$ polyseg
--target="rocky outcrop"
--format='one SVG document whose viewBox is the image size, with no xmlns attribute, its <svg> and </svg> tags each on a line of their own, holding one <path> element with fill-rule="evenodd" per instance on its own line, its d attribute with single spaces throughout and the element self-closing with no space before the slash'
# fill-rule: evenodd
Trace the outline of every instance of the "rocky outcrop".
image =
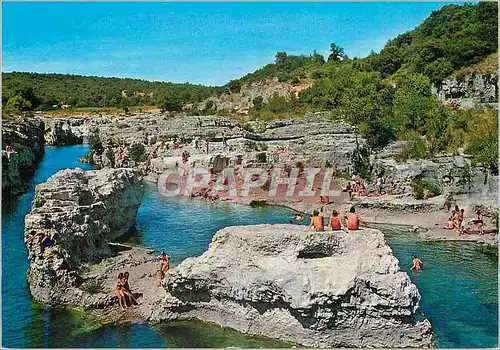
<svg viewBox="0 0 500 350">
<path fill-rule="evenodd" d="M 5 197 L 10 194 L 17 194 L 25 190 L 29 178 L 34 172 L 35 166 L 42 159 L 44 152 L 44 124 L 42 120 L 31 118 L 22 118 L 11 120 L 2 120 L 2 196 Z M 11 146 L 16 153 L 11 153 L 6 151 L 6 146 Z"/>
<path fill-rule="evenodd" d="M 497 74 L 468 74 L 460 78 L 454 77 L 449 77 L 443 80 L 440 85 L 431 87 L 433 94 L 441 101 L 447 105 L 458 108 L 472 108 L 479 104 L 498 105 L 498 78 Z"/>
<path fill-rule="evenodd" d="M 87 118 L 76 117 L 56 118 L 46 117 L 48 118 L 44 118 L 45 124 L 45 141 L 47 145 L 53 145 L 58 146 L 80 144 L 89 142 L 90 137 L 96 133 L 96 127 L 90 124 Z"/>
<path fill-rule="evenodd" d="M 26 216 L 25 223 L 26 243 L 30 263 L 27 276 L 32 296 L 38 300 L 47 300 L 57 306 L 67 289 L 75 286 L 79 283 L 77 269 L 84 262 L 95 261 L 113 255 L 108 243 L 134 229 L 136 214 L 142 200 L 143 190 L 137 170 L 131 169 L 109 169 L 85 172 L 79 168 L 63 170 L 50 177 L 48 181 L 37 186 L 32 211 Z M 50 238 L 50 246 L 46 247 L 42 240 L 47 234 Z"/>
<path fill-rule="evenodd" d="M 166 309 L 183 317 L 193 317 L 231 327 L 245 333 L 257 334 L 314 347 L 428 347 L 433 343 L 430 323 L 425 319 L 417 322 L 420 294 L 405 272 L 400 271 L 398 260 L 394 257 L 381 232 L 376 230 L 365 230 L 348 234 L 343 232 L 303 233 L 302 227 L 293 225 L 257 225 L 224 228 L 215 235 L 209 249 L 199 257 L 187 259 L 170 272 L 166 288 L 170 295 L 166 300 Z"/>
<path fill-rule="evenodd" d="M 182 153 L 187 150 L 191 156 L 185 166 L 203 166 L 210 167 L 222 157 L 229 159 L 228 165 L 241 164 L 248 166 L 265 163 L 269 165 L 277 164 L 295 166 L 300 162 L 303 166 L 319 167 L 330 166 L 346 172 L 354 166 L 354 155 L 365 145 L 365 140 L 359 136 L 356 128 L 341 122 L 332 122 L 329 113 L 320 113 L 308 114 L 304 118 L 286 119 L 267 122 L 240 124 L 234 119 L 215 116 L 178 116 L 173 118 L 154 113 L 144 113 L 111 119 L 98 125 L 100 137 L 105 148 L 104 152 L 93 160 L 100 166 L 123 167 L 138 166 L 146 173 L 160 173 L 167 167 L 171 166 L 177 162 L 182 165 Z M 141 147 L 136 145 L 144 146 L 143 156 L 139 162 L 133 161 L 131 149 Z M 209 154 L 205 154 L 205 140 L 209 141 Z M 222 143 L 224 135 L 227 140 L 227 147 Z M 174 142 L 180 147 L 174 149 Z"/>
<path fill-rule="evenodd" d="M 415 160 L 409 160 L 403 163 L 399 163 L 391 158 L 377 158 L 375 161 L 375 168 L 383 171 L 386 182 L 393 181 L 397 184 L 400 189 L 405 188 L 405 193 L 411 193 L 411 182 L 414 180 L 421 180 L 430 182 L 439 188 L 444 195 L 466 195 L 470 200 L 474 200 L 480 203 L 486 203 L 493 205 L 496 203 L 498 190 L 498 176 L 493 174 L 489 171 L 472 165 L 469 159 L 463 156 L 442 156 L 431 159 Z"/>
<path fill-rule="evenodd" d="M 242 85 L 238 91 L 229 91 L 217 96 L 211 97 L 196 107 L 201 110 L 207 109 L 224 110 L 232 111 L 243 114 L 248 114 L 249 109 L 255 106 L 255 100 L 260 100 L 260 103 L 268 103 L 270 99 L 276 96 L 283 97 L 289 97 L 293 95 L 297 97 L 299 92 L 313 85 L 309 83 L 295 84 L 289 84 L 284 82 L 280 82 L 277 77 Z"/>
</svg>

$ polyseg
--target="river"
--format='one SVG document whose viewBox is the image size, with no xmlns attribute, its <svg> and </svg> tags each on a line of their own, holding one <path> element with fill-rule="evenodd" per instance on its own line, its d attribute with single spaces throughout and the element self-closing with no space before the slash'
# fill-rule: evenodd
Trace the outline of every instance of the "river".
<svg viewBox="0 0 500 350">
<path fill-rule="evenodd" d="M 77 159 L 88 151 L 85 145 L 60 147 L 46 147 L 46 152 L 26 193 L 2 208 L 2 345 L 6 347 L 226 347 L 281 347 L 287 344 L 256 337 L 246 336 L 233 330 L 199 322 L 190 321 L 176 322 L 157 327 L 141 324 L 106 326 L 97 329 L 84 321 L 84 317 L 76 312 L 65 310 L 44 310 L 31 302 L 25 276 L 27 265 L 27 256 L 23 241 L 24 217 L 30 210 L 36 184 L 43 182 L 58 170 L 76 167 L 90 169 L 89 165 L 77 163 Z M 423 313 L 432 322 L 438 347 L 498 347 L 498 268 L 497 261 L 478 252 L 474 244 L 445 242 L 433 243 L 419 242 L 415 234 L 409 233 L 406 227 L 383 225 L 378 227 L 384 232 L 403 270 L 408 272 L 422 294 L 421 308 Z M 187 257 L 200 255 L 207 247 L 213 235 L 217 230 L 226 226 L 263 223 L 285 223 L 290 220 L 291 211 L 285 208 L 273 207 L 254 207 L 224 203 L 210 204 L 195 200 L 185 201 L 162 198 L 153 187 L 147 186 L 146 196 L 138 212 L 137 223 L 138 234 L 127 242 L 169 252 L 174 266 Z M 425 272 L 411 273 L 409 269 L 413 252 L 425 262 Z"/>
</svg>

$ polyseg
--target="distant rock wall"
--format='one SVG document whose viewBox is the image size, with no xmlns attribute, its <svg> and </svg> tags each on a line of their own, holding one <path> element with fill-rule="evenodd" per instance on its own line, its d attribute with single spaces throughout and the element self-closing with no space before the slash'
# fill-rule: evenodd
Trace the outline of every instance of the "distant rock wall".
<svg viewBox="0 0 500 350">
<path fill-rule="evenodd" d="M 439 86 L 433 86 L 432 91 L 435 96 L 446 105 L 457 108 L 472 108 L 478 105 L 489 105 L 498 108 L 498 76 L 495 74 L 482 74 L 472 75 L 468 74 L 461 78 L 453 77 L 449 77 L 443 80 Z"/>
<path fill-rule="evenodd" d="M 32 118 L 26 119 L 2 120 L 2 195 L 4 198 L 10 194 L 17 194 L 23 192 L 26 188 L 28 179 L 34 172 L 36 165 L 41 159 L 44 153 L 44 122 L 38 119 Z M 12 153 L 9 155 L 6 151 L 6 146 L 11 146 L 16 153 Z"/>
<path fill-rule="evenodd" d="M 45 123 L 45 141 L 47 145 L 52 145 L 59 146 L 79 144 L 84 143 L 88 143 L 91 136 L 95 134 L 96 128 L 90 124 L 88 118 L 74 117 L 69 117 L 57 118 L 47 117 L 43 119 Z"/>
<path fill-rule="evenodd" d="M 55 305 L 64 294 L 64 289 L 75 286 L 78 282 L 77 269 L 81 263 L 93 261 L 111 256 L 109 242 L 125 234 L 134 228 L 136 215 L 143 196 L 143 190 L 137 169 L 108 169 L 86 172 L 78 168 L 59 171 L 44 183 L 37 185 L 32 210 L 25 218 L 25 239 L 30 263 L 27 276 L 32 296 L 37 300 L 50 301 Z M 52 237 L 50 247 L 45 247 L 41 240 L 48 234 Z"/>
<path fill-rule="evenodd" d="M 199 257 L 186 259 L 170 273 L 166 283 L 166 289 L 170 296 L 165 299 L 166 314 L 174 312 L 179 317 L 193 317 L 231 327 L 245 333 L 262 335 L 293 342 L 306 346 L 328 347 L 430 347 L 433 343 L 431 326 L 428 320 L 416 321 L 421 296 L 417 288 L 400 268 L 381 232 L 376 230 L 365 230 L 348 234 L 343 232 L 304 233 L 301 227 L 293 225 L 256 225 L 248 226 L 228 227 L 217 232 L 208 250 Z"/>
<path fill-rule="evenodd" d="M 298 96 L 299 92 L 311 86 L 309 83 L 296 84 L 294 85 L 282 82 L 279 82 L 278 78 L 273 78 L 247 84 L 243 84 L 239 92 L 224 93 L 219 96 L 214 96 L 209 98 L 197 107 L 202 110 L 209 107 L 216 110 L 228 110 L 243 114 L 247 114 L 250 108 L 254 107 L 254 101 L 257 97 L 262 99 L 262 103 L 266 103 L 275 96 L 284 97 L 289 97 L 293 95 Z"/>
</svg>

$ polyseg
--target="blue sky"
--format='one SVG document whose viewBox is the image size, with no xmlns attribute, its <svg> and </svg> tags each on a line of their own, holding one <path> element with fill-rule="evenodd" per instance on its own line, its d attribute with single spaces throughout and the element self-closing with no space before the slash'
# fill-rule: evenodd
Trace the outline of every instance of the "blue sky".
<svg viewBox="0 0 500 350">
<path fill-rule="evenodd" d="M 349 56 L 365 57 L 373 50 L 378 52 L 388 40 L 417 26 L 434 10 L 438 9 L 447 3 L 424 2 L 400 3 L 391 2 L 345 3 L 285 3 L 281 2 L 269 3 L 191 3 L 128 3 L 6 3 L 2 5 L 2 71 L 55 72 L 88 75 L 126 77 L 165 81 L 199 83 L 209 85 L 220 85 L 251 72 L 272 61 L 277 51 L 285 51 L 290 54 L 310 54 L 315 50 L 327 56 L 330 42 L 342 45 Z"/>
</svg>

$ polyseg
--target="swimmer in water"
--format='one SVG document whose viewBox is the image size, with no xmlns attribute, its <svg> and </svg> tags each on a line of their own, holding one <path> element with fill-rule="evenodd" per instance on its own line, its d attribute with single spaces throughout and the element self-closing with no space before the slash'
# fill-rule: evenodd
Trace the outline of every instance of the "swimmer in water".
<svg viewBox="0 0 500 350">
<path fill-rule="evenodd" d="M 412 265 L 411 270 L 419 271 L 423 269 L 423 264 L 421 260 L 414 254 L 412 259 L 413 261 L 413 267 Z"/>
</svg>

